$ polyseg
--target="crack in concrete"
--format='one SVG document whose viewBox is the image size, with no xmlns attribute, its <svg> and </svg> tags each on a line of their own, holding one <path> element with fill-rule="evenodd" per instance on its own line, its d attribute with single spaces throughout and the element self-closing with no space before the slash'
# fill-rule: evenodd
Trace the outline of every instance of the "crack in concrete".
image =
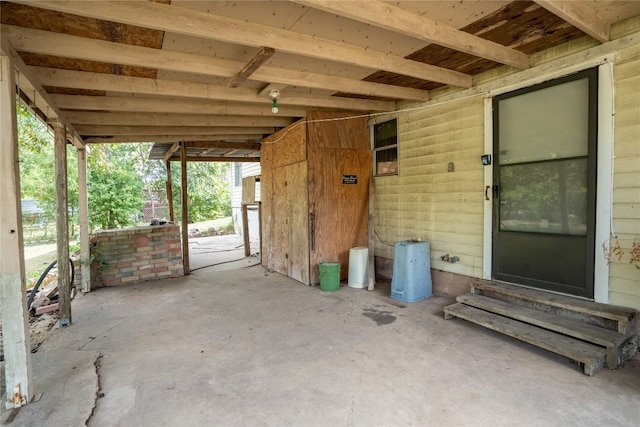
<svg viewBox="0 0 640 427">
<path fill-rule="evenodd" d="M 98 355 L 95 360 L 94 364 L 97 380 L 95 395 L 94 402 L 91 412 L 88 418 L 85 420 L 84 425 L 87 426 L 94 415 L 95 411 L 97 407 L 97 400 L 103 397 L 104 393 L 101 392 L 102 388 L 101 381 L 101 376 L 100 372 L 102 355 L 98 353 Z"/>
</svg>

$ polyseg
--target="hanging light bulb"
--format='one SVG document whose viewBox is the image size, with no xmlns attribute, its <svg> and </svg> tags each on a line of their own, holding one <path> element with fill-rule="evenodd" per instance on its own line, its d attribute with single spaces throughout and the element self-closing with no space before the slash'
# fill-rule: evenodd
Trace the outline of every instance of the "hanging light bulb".
<svg viewBox="0 0 640 427">
<path fill-rule="evenodd" d="M 272 99 L 272 113 L 276 114 L 279 110 L 278 103 L 278 99 L 280 94 L 279 90 L 275 89 L 272 89 L 269 93 L 269 95 Z"/>
</svg>

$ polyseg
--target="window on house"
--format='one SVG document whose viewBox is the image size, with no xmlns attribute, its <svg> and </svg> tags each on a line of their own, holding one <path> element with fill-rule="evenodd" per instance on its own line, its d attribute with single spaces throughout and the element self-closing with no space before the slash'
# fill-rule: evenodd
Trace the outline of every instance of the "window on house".
<svg viewBox="0 0 640 427">
<path fill-rule="evenodd" d="M 389 121 L 377 124 L 373 126 L 373 144 L 375 168 L 375 176 L 390 175 L 398 175 L 397 133 L 397 118 Z"/>
<path fill-rule="evenodd" d="M 234 166 L 234 170 L 235 186 L 237 187 L 242 186 L 242 163 L 235 163 Z"/>
</svg>

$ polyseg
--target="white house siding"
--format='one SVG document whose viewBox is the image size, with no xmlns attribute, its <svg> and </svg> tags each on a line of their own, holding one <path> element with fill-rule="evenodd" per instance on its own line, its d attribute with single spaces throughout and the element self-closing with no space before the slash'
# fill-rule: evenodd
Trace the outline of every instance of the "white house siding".
<svg viewBox="0 0 640 427">
<path fill-rule="evenodd" d="M 617 52 L 614 69 L 615 85 L 615 146 L 613 204 L 613 229 L 618 239 L 612 238 L 613 244 L 618 241 L 623 253 L 620 260 L 615 256 L 610 259 L 610 278 L 609 299 L 612 304 L 624 305 L 640 309 L 640 262 L 630 263 L 633 241 L 640 245 L 640 44 Z"/>
<path fill-rule="evenodd" d="M 234 230 L 239 234 L 243 234 L 242 225 L 241 203 L 242 201 L 242 185 L 235 187 L 235 168 L 233 165 L 230 169 L 231 201 L 233 222 L 234 222 Z M 260 162 L 248 162 L 246 163 L 242 163 L 242 178 L 261 175 Z M 254 216 L 250 211 L 249 214 L 249 219 L 250 223 L 254 223 L 259 219 L 256 211 Z M 256 182 L 256 201 L 260 201 L 260 183 Z M 258 228 L 256 227 L 256 236 L 252 236 L 250 237 L 258 239 L 257 232 Z"/>
<path fill-rule="evenodd" d="M 483 198 L 483 170 L 480 161 L 483 144 L 483 101 L 481 97 L 448 103 L 398 116 L 398 136 L 399 176 L 375 178 L 375 230 L 380 239 L 376 239 L 376 255 L 387 258 L 393 258 L 393 243 L 404 239 L 419 238 L 430 242 L 432 268 L 479 278 L 482 274 Z M 453 264 L 443 262 L 440 257 L 448 253 L 450 257 L 459 256 L 460 262 Z M 448 172 L 449 162 L 454 162 L 454 172 Z"/>
<path fill-rule="evenodd" d="M 402 240 L 418 237 L 431 243 L 431 268 L 472 277 L 482 277 L 484 228 L 483 223 L 484 190 L 483 169 L 479 159 L 484 149 L 484 122 L 483 101 L 488 91 L 537 77 L 526 70 L 520 74 L 505 66 L 501 74 L 495 70 L 475 78 L 477 82 L 486 84 L 486 91 L 480 87 L 467 91 L 469 97 L 438 104 L 438 97 L 456 97 L 455 91 L 448 89 L 432 91 L 434 105 L 423 109 L 398 114 L 398 140 L 399 176 L 375 178 L 375 253 L 377 257 L 393 259 L 393 243 Z M 614 53 L 615 123 L 614 143 L 615 153 L 613 188 L 613 225 L 624 254 L 621 260 L 611 258 L 608 287 L 610 303 L 640 309 L 640 271 L 629 259 L 634 240 L 640 244 L 640 45 L 635 44 L 615 52 L 601 50 L 597 52 Z M 532 66 L 540 65 L 574 53 L 582 59 L 573 59 L 575 65 L 592 58 L 578 53 L 598 46 L 591 39 L 585 38 L 532 57 Z M 615 39 L 633 33 L 637 36 L 640 27 L 640 19 L 634 19 L 612 30 Z M 444 262 L 439 258 L 446 253 L 461 260 L 454 264 Z M 454 172 L 447 172 L 448 162 L 454 162 Z M 594 256 L 604 256 L 600 247 Z"/>
</svg>

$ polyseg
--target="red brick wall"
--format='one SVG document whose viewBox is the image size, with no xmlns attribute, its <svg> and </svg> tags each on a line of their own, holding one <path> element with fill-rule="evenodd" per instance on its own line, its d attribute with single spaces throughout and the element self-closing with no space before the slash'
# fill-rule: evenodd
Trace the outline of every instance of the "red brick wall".
<svg viewBox="0 0 640 427">
<path fill-rule="evenodd" d="M 176 225 L 162 225 L 130 228 L 124 229 L 100 231 L 90 237 L 90 244 L 92 260 L 91 269 L 91 287 L 97 287 L 119 285 L 173 277 L 179 277 L 183 275 L 183 270 L 180 227 Z"/>
</svg>

